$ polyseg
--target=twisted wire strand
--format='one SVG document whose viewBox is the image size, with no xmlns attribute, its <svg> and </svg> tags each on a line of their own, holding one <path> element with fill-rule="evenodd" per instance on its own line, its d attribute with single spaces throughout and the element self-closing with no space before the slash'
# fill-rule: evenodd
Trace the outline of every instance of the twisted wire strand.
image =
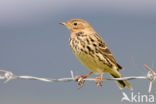
<svg viewBox="0 0 156 104">
<path fill-rule="evenodd" d="M 52 79 L 50 78 L 43 78 L 31 76 L 18 76 L 9 71 L 4 70 L 0 70 L 0 80 L 5 80 L 4 82 L 6 83 L 10 81 L 11 80 L 20 79 L 33 80 L 37 80 L 47 82 L 65 82 L 76 81 L 77 77 L 77 76 L 75 77 L 72 70 L 70 73 L 71 73 L 71 77 L 67 78 Z M 150 81 L 148 92 L 150 93 L 152 89 L 153 83 L 155 82 L 156 78 L 156 74 L 153 70 L 153 69 L 150 68 L 146 65 L 144 65 L 146 69 L 148 69 L 149 70 L 146 76 L 133 76 L 118 78 L 103 78 L 103 80 L 127 80 L 142 79 L 146 79 Z M 87 78 L 82 80 L 89 81 L 94 81 L 97 79 L 95 78 Z"/>
</svg>

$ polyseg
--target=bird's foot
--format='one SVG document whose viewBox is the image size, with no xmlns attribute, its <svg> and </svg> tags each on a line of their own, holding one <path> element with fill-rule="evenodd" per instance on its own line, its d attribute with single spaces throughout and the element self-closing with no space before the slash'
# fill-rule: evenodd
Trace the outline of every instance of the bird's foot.
<svg viewBox="0 0 156 104">
<path fill-rule="evenodd" d="M 103 86 L 102 83 L 103 79 L 100 77 L 96 77 L 95 82 L 97 86 L 97 89 L 100 85 L 102 87 Z"/>
<path fill-rule="evenodd" d="M 97 85 L 97 89 L 100 85 L 102 88 L 103 84 L 102 86 L 102 82 L 104 79 L 103 78 L 104 72 L 98 77 L 96 77 L 95 82 Z"/>
<path fill-rule="evenodd" d="M 84 79 L 91 75 L 93 72 L 91 72 L 85 75 L 86 76 L 81 76 L 81 75 L 76 78 L 76 80 L 78 83 L 78 84 L 80 87 L 81 89 L 84 85 L 85 81 Z"/>
<path fill-rule="evenodd" d="M 84 79 L 88 77 L 86 76 L 81 76 L 81 75 L 77 77 L 76 80 L 78 83 L 78 84 L 80 87 L 81 89 L 84 85 L 85 81 Z"/>
</svg>

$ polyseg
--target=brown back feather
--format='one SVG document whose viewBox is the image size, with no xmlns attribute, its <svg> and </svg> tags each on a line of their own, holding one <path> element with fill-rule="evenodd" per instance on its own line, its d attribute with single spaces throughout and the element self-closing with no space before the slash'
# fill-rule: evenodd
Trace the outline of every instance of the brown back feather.
<svg viewBox="0 0 156 104">
<path fill-rule="evenodd" d="M 98 34 L 94 34 L 94 35 L 97 39 L 99 43 L 99 48 L 100 52 L 104 55 L 110 60 L 111 60 L 111 62 L 115 64 L 118 68 L 118 70 L 123 68 L 121 67 L 123 66 L 121 66 L 116 62 L 114 57 L 113 56 L 111 52 L 108 48 L 104 41 L 102 39 Z"/>
</svg>

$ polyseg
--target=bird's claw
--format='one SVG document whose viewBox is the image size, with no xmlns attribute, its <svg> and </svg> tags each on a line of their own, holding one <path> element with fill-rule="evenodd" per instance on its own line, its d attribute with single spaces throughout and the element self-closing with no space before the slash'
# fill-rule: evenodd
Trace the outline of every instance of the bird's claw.
<svg viewBox="0 0 156 104">
<path fill-rule="evenodd" d="M 97 86 L 97 89 L 100 85 L 102 87 L 103 86 L 102 83 L 103 79 L 100 77 L 96 77 L 95 82 Z"/>
<path fill-rule="evenodd" d="M 87 77 L 85 76 L 78 76 L 76 79 L 76 80 L 78 83 L 78 84 L 80 87 L 81 89 L 84 85 L 85 81 L 84 79 Z"/>
</svg>

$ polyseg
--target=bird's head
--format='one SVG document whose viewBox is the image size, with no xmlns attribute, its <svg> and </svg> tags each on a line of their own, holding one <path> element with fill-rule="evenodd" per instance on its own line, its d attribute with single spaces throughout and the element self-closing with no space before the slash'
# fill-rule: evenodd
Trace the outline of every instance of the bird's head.
<svg viewBox="0 0 156 104">
<path fill-rule="evenodd" d="M 84 20 L 78 19 L 74 19 L 70 20 L 67 22 L 65 22 L 59 23 L 66 26 L 70 31 L 71 32 L 76 32 L 88 30 L 90 31 L 94 31 L 92 27 L 91 27 L 89 23 Z"/>
</svg>

